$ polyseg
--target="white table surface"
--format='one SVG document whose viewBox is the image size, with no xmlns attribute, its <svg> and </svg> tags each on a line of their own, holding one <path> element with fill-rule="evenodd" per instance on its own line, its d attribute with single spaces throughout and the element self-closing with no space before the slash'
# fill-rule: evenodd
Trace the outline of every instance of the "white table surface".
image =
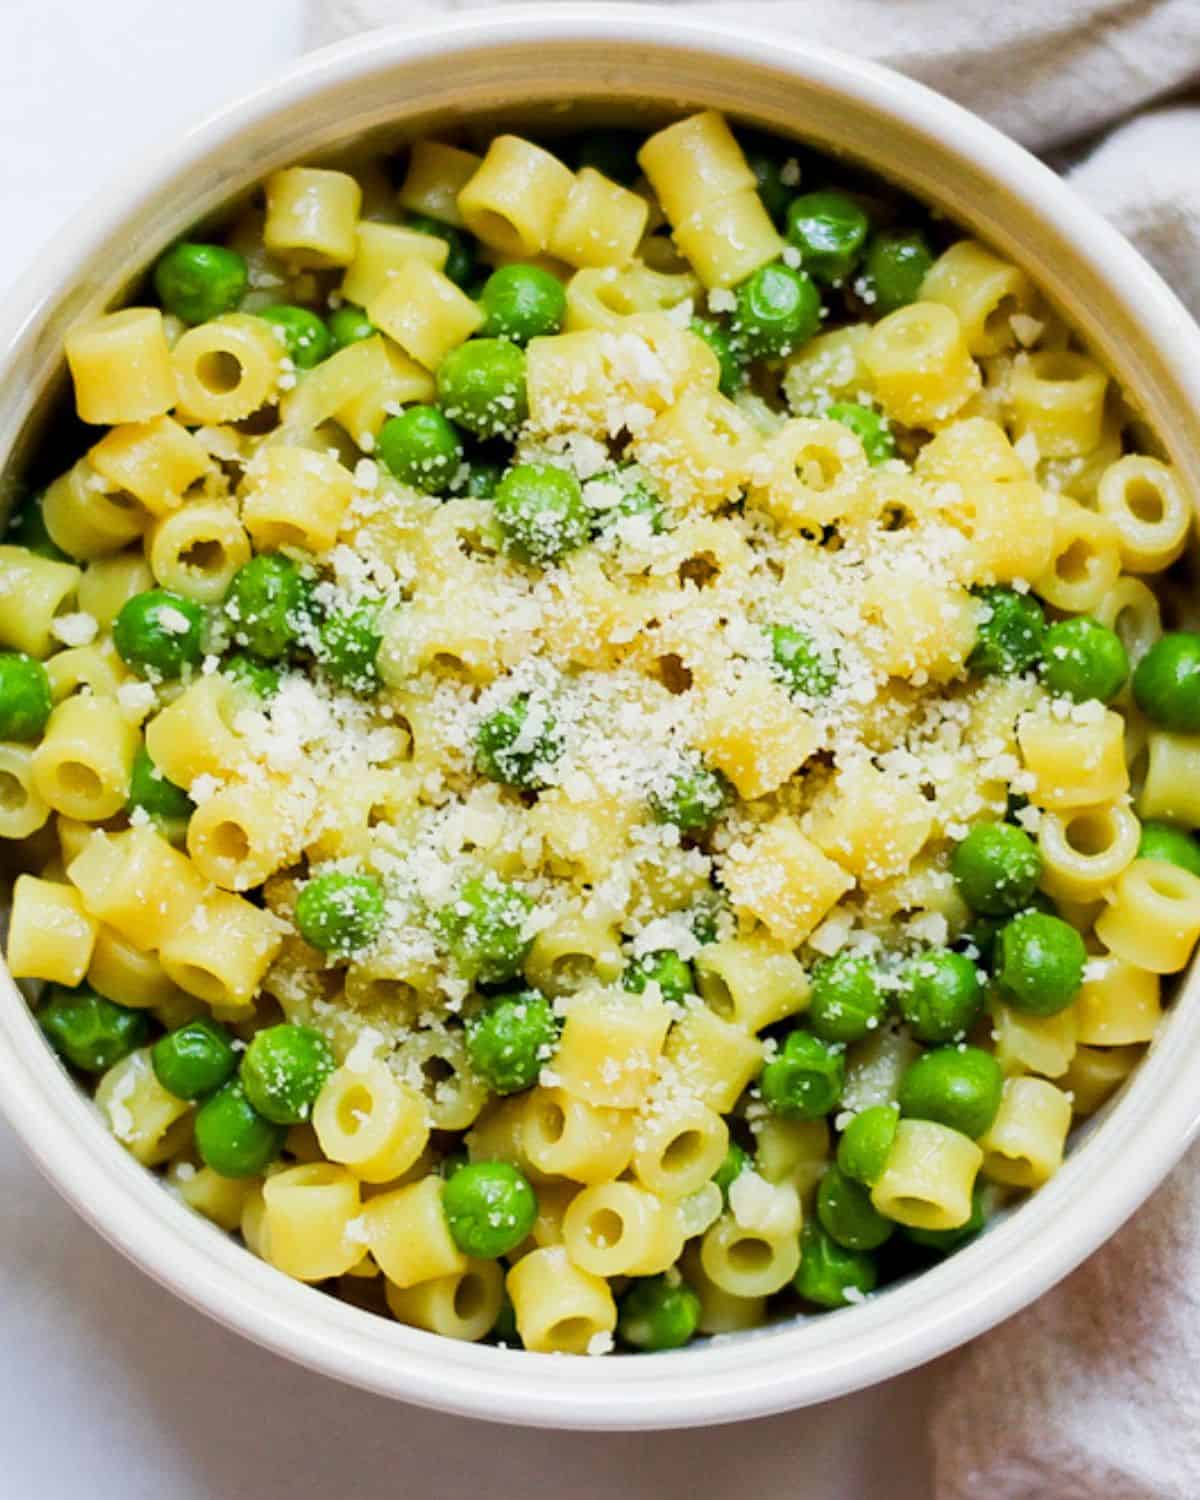
<svg viewBox="0 0 1200 1500">
<path fill-rule="evenodd" d="M 533 1491 L 558 1500 L 679 1500 L 696 1495 L 806 1500 L 926 1500 L 930 1492 L 925 1426 L 929 1381 L 918 1374 L 818 1409 L 734 1427 L 657 1435 L 597 1436 L 501 1429 L 430 1414 L 356 1392 L 288 1364 L 222 1330 L 151 1283 L 100 1240 L 37 1175 L 9 1129 L 0 1122 L 0 1494 L 8 1500 L 322 1500 L 428 1496 L 432 1500 L 504 1499 Z M 0 0 L 0 290 L 58 233 L 64 218 L 146 145 L 265 75 L 301 46 L 301 0 Z"/>
</svg>

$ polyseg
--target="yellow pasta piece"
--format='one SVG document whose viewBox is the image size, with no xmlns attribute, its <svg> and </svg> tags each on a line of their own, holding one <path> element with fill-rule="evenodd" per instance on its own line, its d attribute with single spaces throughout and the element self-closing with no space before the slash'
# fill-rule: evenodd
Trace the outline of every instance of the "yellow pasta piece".
<svg viewBox="0 0 1200 1500">
<path fill-rule="evenodd" d="M 123 809 L 129 793 L 129 778 L 138 738 L 136 729 L 128 723 L 115 700 L 79 695 L 62 700 L 52 711 L 41 742 L 33 753 L 31 764 L 34 783 L 42 800 L 56 811 L 83 821 L 98 822 Z"/>
<path fill-rule="evenodd" d="M 401 225 L 361 222 L 355 231 L 356 249 L 340 286 L 340 294 L 345 300 L 365 308 L 387 285 L 389 281 L 412 259 L 425 261 L 439 272 L 444 269 L 449 251 L 448 240 Z"/>
<path fill-rule="evenodd" d="M 1011 1186 L 1029 1188 L 1039 1186 L 1048 1180 L 1062 1163 L 1072 1112 L 1070 1100 L 1060 1088 L 1042 1079 L 1016 1076 L 1005 1081 L 1000 1106 L 993 1123 L 977 1143 L 983 1154 L 981 1173 L 991 1180 Z"/>
<path fill-rule="evenodd" d="M 1145 819 L 1164 819 L 1195 827 L 1200 826 L 1200 738 L 1155 729 L 1146 738 L 1147 755 L 1144 781 L 1137 800 L 1138 814 Z"/>
<path fill-rule="evenodd" d="M 1154 859 L 1136 859 L 1119 876 L 1107 907 L 1095 923 L 1096 935 L 1111 953 L 1131 964 L 1157 974 L 1178 972 L 1187 965 L 1200 932 L 1200 878 L 1174 864 Z"/>
<path fill-rule="evenodd" d="M 223 673 L 200 677 L 148 722 L 145 733 L 146 747 L 153 762 L 169 780 L 188 790 L 200 775 L 223 779 L 242 768 L 247 758 L 245 744 L 235 728 L 236 716 L 248 705 L 246 691 Z"/>
<path fill-rule="evenodd" d="M 524 1348 L 533 1352 L 585 1354 L 598 1341 L 607 1348 L 616 1325 L 617 1308 L 607 1281 L 571 1263 L 564 1246 L 550 1246 L 528 1253 L 508 1273 L 505 1284 L 513 1305 L 518 1331 Z"/>
<path fill-rule="evenodd" d="M 710 693 L 706 701 L 704 722 L 696 744 L 710 762 L 731 780 L 742 798 L 756 798 L 773 791 L 795 774 L 819 745 L 821 735 L 810 715 L 794 704 L 782 685 L 761 677 L 730 691 Z"/>
<path fill-rule="evenodd" d="M 1172 468 L 1153 458 L 1129 453 L 1103 471 L 1097 491 L 1097 507 L 1115 527 L 1122 568 L 1135 573 L 1159 572 L 1183 554 L 1192 526 L 1192 510 Z"/>
<path fill-rule="evenodd" d="M 76 591 L 79 609 L 93 617 L 101 629 L 108 629 L 125 603 L 136 594 L 149 590 L 154 586 L 154 577 L 141 550 L 118 553 L 92 560 L 79 578 Z"/>
<path fill-rule="evenodd" d="M 1035 591 L 1048 602 L 1060 609 L 1074 613 L 1086 613 L 1096 608 L 1118 581 L 1121 564 L 1118 530 L 1107 517 L 1060 496 L 1053 524 L 1053 538 L 1050 561 L 1045 571 L 1032 580 Z"/>
<path fill-rule="evenodd" d="M 788 422 L 767 442 L 753 472 L 750 493 L 753 503 L 784 526 L 815 533 L 858 507 L 869 467 L 861 442 L 844 424 L 830 420 L 799 418 Z"/>
<path fill-rule="evenodd" d="M 330 1160 L 345 1164 L 359 1179 L 371 1183 L 389 1182 L 401 1176 L 418 1160 L 429 1139 L 428 1108 L 422 1094 L 397 1078 L 384 1062 L 376 1060 L 361 1068 L 345 1065 L 334 1072 L 324 1083 L 313 1109 L 313 1123 L 322 1151 Z"/>
<path fill-rule="evenodd" d="M 330 455 L 296 447 L 276 447 L 261 450 L 248 475 L 241 518 L 256 547 L 263 550 L 292 546 L 320 553 L 333 546 L 353 495 L 354 476 Z"/>
<path fill-rule="evenodd" d="M 870 374 L 874 392 L 890 418 L 909 426 L 935 427 L 948 421 L 979 389 L 981 382 L 978 369 L 972 360 L 959 320 L 949 308 L 937 302 L 915 302 L 883 317 L 873 328 L 863 347 L 863 361 Z"/>
<path fill-rule="evenodd" d="M 32 747 L 24 744 L 0 743 L 0 838 L 13 840 L 25 838 L 45 825 L 52 811 L 38 791 L 33 778 Z"/>
<path fill-rule="evenodd" d="M 674 1207 L 646 1189 L 629 1182 L 614 1182 L 585 1188 L 572 1199 L 562 1221 L 563 1246 L 573 1264 L 597 1276 L 658 1274 L 674 1263 L 683 1248 L 683 1236 Z"/>
<path fill-rule="evenodd" d="M 1035 290 L 1028 276 L 1016 266 L 1000 258 L 973 239 L 959 240 L 939 256 L 922 282 L 920 300 L 944 303 L 955 313 L 961 324 L 972 356 L 993 356 L 1013 346 L 1017 341 L 1012 316 L 1029 318 L 1035 299 Z"/>
<path fill-rule="evenodd" d="M 1059 1078 L 1067 1072 L 1076 1050 L 1078 1033 L 1077 1008 L 1072 1005 L 1052 1016 L 1036 1016 L 994 1000 L 992 1004 L 992 1032 L 995 1056 L 1006 1074 L 1032 1072 L 1051 1078 Z"/>
<path fill-rule="evenodd" d="M 137 946 L 156 950 L 187 921 L 195 906 L 203 899 L 209 887 L 188 859 L 148 827 L 137 827 L 118 834 L 95 834 L 68 866 L 67 876 L 80 891 L 86 910 Z"/>
<path fill-rule="evenodd" d="M 930 836 L 933 820 L 933 807 L 916 786 L 880 771 L 863 759 L 840 770 L 826 793 L 813 804 L 807 831 L 817 846 L 864 885 L 877 884 L 905 872 Z"/>
<path fill-rule="evenodd" d="M 584 166 L 574 178 L 561 209 L 554 221 L 546 247 L 550 254 L 576 267 L 624 266 L 632 260 L 644 231 L 650 208 L 641 196 L 615 183 L 593 168 Z"/>
<path fill-rule="evenodd" d="M 1116 958 L 1091 960 L 1075 1008 L 1078 1040 L 1087 1045 L 1111 1047 L 1151 1041 L 1161 1019 L 1160 982 L 1158 975 Z"/>
<path fill-rule="evenodd" d="M 182 989 L 205 1001 L 219 1016 L 238 1020 L 252 1013 L 261 981 L 283 942 L 283 926 L 275 916 L 239 896 L 223 891 L 211 891 L 188 911 L 186 920 L 163 938 L 158 951 L 165 972 Z"/>
<path fill-rule="evenodd" d="M 627 1167 L 632 1155 L 637 1116 L 630 1110 L 595 1105 L 560 1088 L 537 1087 L 525 1097 L 520 1126 L 520 1148 L 537 1171 L 587 1184 L 594 1184 L 614 1180 Z"/>
<path fill-rule="evenodd" d="M 185 492 L 210 471 L 213 462 L 203 444 L 174 418 L 163 415 L 144 422 L 123 424 L 114 428 L 89 450 L 87 457 L 91 468 L 106 481 L 111 490 L 127 492 L 153 515 L 165 515 L 182 504 Z"/>
<path fill-rule="evenodd" d="M 733 905 L 760 920 L 775 938 L 793 948 L 803 942 L 853 883 L 853 879 L 802 832 L 796 820 L 782 813 L 745 842 L 734 846 L 726 857 L 723 879 Z"/>
<path fill-rule="evenodd" d="M 387 1306 L 397 1320 L 443 1336 L 468 1341 L 479 1341 L 491 1331 L 499 1314 L 503 1298 L 503 1272 L 494 1261 L 470 1260 L 465 1270 L 402 1289 L 389 1282 L 385 1289 Z"/>
<path fill-rule="evenodd" d="M 463 224 L 485 244 L 505 255 L 525 257 L 540 255 L 548 248 L 553 230 L 574 182 L 570 170 L 543 148 L 511 134 L 494 137 L 479 167 L 458 193 L 457 204 Z"/>
<path fill-rule="evenodd" d="M 883 1173 L 871 1190 L 872 1203 L 881 1213 L 899 1223 L 922 1229 L 953 1229 L 967 1223 L 971 1212 L 973 1183 L 985 1156 L 980 1147 L 966 1136 L 943 1125 L 925 1120 L 902 1119 L 898 1124 L 895 1138 Z M 1025 1080 L 1010 1080 L 1006 1087 Z"/>
<path fill-rule="evenodd" d="M 191 1130 L 192 1105 L 171 1094 L 159 1082 L 152 1067 L 149 1047 L 133 1052 L 104 1073 L 96 1087 L 95 1102 L 115 1138 L 143 1165 L 152 1166 L 169 1160 L 185 1145 Z"/>
<path fill-rule="evenodd" d="M 1086 1117 L 1096 1112 L 1128 1077 L 1142 1057 L 1145 1048 L 1132 1045 L 1123 1047 L 1098 1047 L 1079 1046 L 1060 1085 L 1071 1095 L 1073 1112 L 1079 1116 Z"/>
<path fill-rule="evenodd" d="M 1078 456 L 1095 448 L 1101 440 L 1108 378 L 1101 368 L 1087 356 L 1061 349 L 1017 355 L 1009 380 L 1009 395 L 1013 409 L 1015 437 L 1032 435 L 1041 456 L 1054 458 Z"/>
<path fill-rule="evenodd" d="M 178 390 L 178 417 L 192 424 L 237 422 L 252 415 L 276 395 L 284 350 L 266 321 L 247 314 L 231 313 L 189 329 L 176 343 L 170 355 Z"/>
<path fill-rule="evenodd" d="M 69 330 L 64 339 L 65 354 L 73 381 L 77 413 L 83 422 L 106 425 L 148 421 L 169 411 L 176 403 L 176 383 L 160 310 L 134 307 L 107 314 Z"/>
<path fill-rule="evenodd" d="M 810 987 L 804 970 L 791 950 L 794 945 L 760 932 L 744 938 L 729 939 L 705 945 L 695 957 L 697 982 L 702 998 L 720 1019 L 753 1033 L 807 1007 Z"/>
<path fill-rule="evenodd" d="M 1042 858 L 1041 887 L 1058 900 L 1087 901 L 1100 898 L 1117 877 L 1136 857 L 1140 838 L 1140 823 L 1125 804 L 1115 803 L 1093 808 L 1083 808 L 1064 813 L 1046 813 L 1039 824 L 1038 843 Z"/>
<path fill-rule="evenodd" d="M 402 1289 L 441 1277 L 463 1273 L 469 1263 L 452 1239 L 442 1207 L 442 1179 L 435 1175 L 412 1184 L 370 1198 L 363 1211 L 367 1246 L 388 1281 Z"/>
<path fill-rule="evenodd" d="M 266 216 L 263 227 L 263 244 L 267 250 L 296 266 L 318 268 L 349 265 L 355 255 L 356 244 L 355 234 L 362 202 L 362 189 L 356 180 L 347 173 L 316 168 L 292 167 L 274 173 L 265 181 Z"/>
<path fill-rule="evenodd" d="M 434 141 L 418 141 L 412 145 L 406 176 L 397 198 L 399 206 L 415 214 L 424 215 L 453 227 L 462 228 L 466 227 L 458 208 L 458 195 L 478 170 L 482 157 L 457 147 Z"/>
<path fill-rule="evenodd" d="M 1112 709 L 1082 718 L 1058 719 L 1045 712 L 1026 713 L 1018 723 L 1018 743 L 1026 767 L 1036 780 L 1029 799 L 1043 808 L 1058 811 L 1113 802 L 1128 789 L 1128 774 L 1124 754 L 1124 722 Z"/>
<path fill-rule="evenodd" d="M 104 481 L 82 460 L 48 486 L 43 501 L 43 518 L 52 541 L 68 555 L 81 559 L 93 559 L 119 550 L 141 534 L 148 520 L 146 512 L 130 496 L 123 493 L 107 494 Z"/>
<path fill-rule="evenodd" d="M 0 645 L 40 658 L 48 656 L 56 644 L 51 629 L 55 616 L 62 611 L 80 584 L 81 572 L 76 566 L 36 555 L 23 547 L 0 545 Z"/>
<path fill-rule="evenodd" d="M 744 1090 L 760 1072 L 764 1061 L 761 1043 L 747 1029 L 722 1019 L 706 1004 L 689 1002 L 682 1018 L 671 1027 L 664 1046 L 664 1059 L 684 1090 L 696 1099 L 722 1114 L 731 1111 Z M 719 983 L 715 973 L 709 984 Z"/>
<path fill-rule="evenodd" d="M 14 978 L 38 978 L 70 987 L 78 985 L 87 973 L 94 949 L 98 925 L 95 919 L 85 910 L 78 891 L 70 886 L 24 874 L 18 877 L 13 888 L 7 943 L 7 960 L 9 971 Z"/>
<path fill-rule="evenodd" d="M 435 370 L 449 352 L 460 345 L 482 325 L 482 309 L 441 272 L 423 260 L 412 259 L 395 271 L 367 308 L 369 319 L 398 344 L 402 350 L 427 369 Z"/>
<path fill-rule="evenodd" d="M 349 1234 L 349 1225 L 358 1217 L 361 1206 L 358 1179 L 344 1167 L 326 1162 L 294 1166 L 269 1176 L 263 1185 L 264 1219 L 268 1260 L 277 1268 L 302 1281 L 321 1281 L 347 1272 L 362 1256 L 363 1246 Z"/>
<path fill-rule="evenodd" d="M 562 1090 L 601 1108 L 632 1109 L 638 1107 L 655 1076 L 657 1061 L 672 1017 L 667 1006 L 647 992 L 641 995 L 592 987 L 566 1002 L 566 1019 L 552 1067 Z"/>
</svg>

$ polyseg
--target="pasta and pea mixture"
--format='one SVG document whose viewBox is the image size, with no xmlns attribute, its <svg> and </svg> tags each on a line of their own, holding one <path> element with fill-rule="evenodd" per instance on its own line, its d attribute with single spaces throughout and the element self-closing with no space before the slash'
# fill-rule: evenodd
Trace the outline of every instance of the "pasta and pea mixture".
<svg viewBox="0 0 1200 1500">
<path fill-rule="evenodd" d="M 1188 964 L 1200 920 L 1200 634 L 1164 630 L 1149 583 L 1184 553 L 1191 507 L 1134 414 L 1019 269 L 862 174 L 731 128 L 707 111 L 648 136 L 592 132 L 543 145 L 501 134 L 481 151 L 420 141 L 399 164 L 283 169 L 217 242 L 192 238 L 165 251 L 145 301 L 73 329 L 66 347 L 79 418 L 108 430 L 19 512 L 0 560 L 0 828 L 18 863 L 7 958 L 14 976 L 43 981 L 36 1015 L 121 1142 L 191 1204 L 284 1272 L 428 1330 L 544 1351 L 657 1350 L 760 1323 L 779 1310 L 839 1307 L 962 1246 L 1005 1199 L 1053 1175 L 1073 1119 L 1094 1112 L 1134 1066 L 1160 1019 L 1160 978 Z"/>
</svg>

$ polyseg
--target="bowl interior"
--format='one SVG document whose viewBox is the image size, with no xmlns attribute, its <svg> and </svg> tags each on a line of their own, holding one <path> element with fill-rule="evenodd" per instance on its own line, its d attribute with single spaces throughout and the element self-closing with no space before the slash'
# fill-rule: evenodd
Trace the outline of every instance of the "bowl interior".
<svg viewBox="0 0 1200 1500">
<path fill-rule="evenodd" d="M 1131 393 L 1196 495 L 1200 493 L 1200 331 L 1135 253 L 1029 156 L 953 105 L 880 69 L 804 46 L 622 7 L 552 7 L 413 32 L 382 32 L 320 54 L 189 134 L 109 193 L 63 234 L 58 250 L 9 299 L 8 325 L 0 329 L 0 507 L 10 504 L 33 447 L 61 415 L 63 329 L 127 295 L 165 244 L 197 221 L 218 214 L 273 169 L 292 162 L 389 148 L 408 138 L 486 123 L 553 132 L 600 121 L 638 127 L 703 106 L 860 162 L 934 205 L 1025 266 Z M 0 982 L 0 1100 L 46 1171 L 113 1242 L 196 1305 L 285 1354 L 379 1392 L 496 1420 L 588 1427 L 650 1427 L 732 1420 L 821 1400 L 895 1373 L 941 1352 L 1031 1300 L 1111 1233 L 1176 1159 L 1198 1124 L 1193 1060 L 1200 1042 L 1200 1003 L 1185 982 L 1160 1039 L 1115 1104 L 1075 1139 L 1068 1164 L 1052 1183 L 963 1253 L 864 1307 L 773 1327 L 668 1355 L 572 1362 L 452 1343 L 361 1312 L 281 1277 L 175 1201 L 112 1140 L 31 1025 L 21 996 L 5 974 Z"/>
</svg>

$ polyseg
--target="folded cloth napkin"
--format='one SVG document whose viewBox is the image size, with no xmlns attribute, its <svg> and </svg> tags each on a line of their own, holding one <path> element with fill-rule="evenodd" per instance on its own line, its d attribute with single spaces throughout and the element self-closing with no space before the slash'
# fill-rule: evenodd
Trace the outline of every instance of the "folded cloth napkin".
<svg viewBox="0 0 1200 1500">
<path fill-rule="evenodd" d="M 932 1430 L 939 1500 L 1200 1500 L 1200 1153 L 1200 1146 L 1108 1246 L 1028 1310 L 939 1363 Z M 1133 239 L 1195 313 L 1200 314 L 1200 100 L 1186 101 L 1189 89 L 1200 90 L 1200 0 L 1062 0 L 1032 5 L 963 0 L 663 0 L 748 29 L 762 27 L 852 51 L 890 65 L 950 95 L 1065 170 L 1071 184 Z M 310 40 L 316 45 L 389 23 L 417 24 L 494 5 L 496 0 L 310 0 Z"/>
</svg>

